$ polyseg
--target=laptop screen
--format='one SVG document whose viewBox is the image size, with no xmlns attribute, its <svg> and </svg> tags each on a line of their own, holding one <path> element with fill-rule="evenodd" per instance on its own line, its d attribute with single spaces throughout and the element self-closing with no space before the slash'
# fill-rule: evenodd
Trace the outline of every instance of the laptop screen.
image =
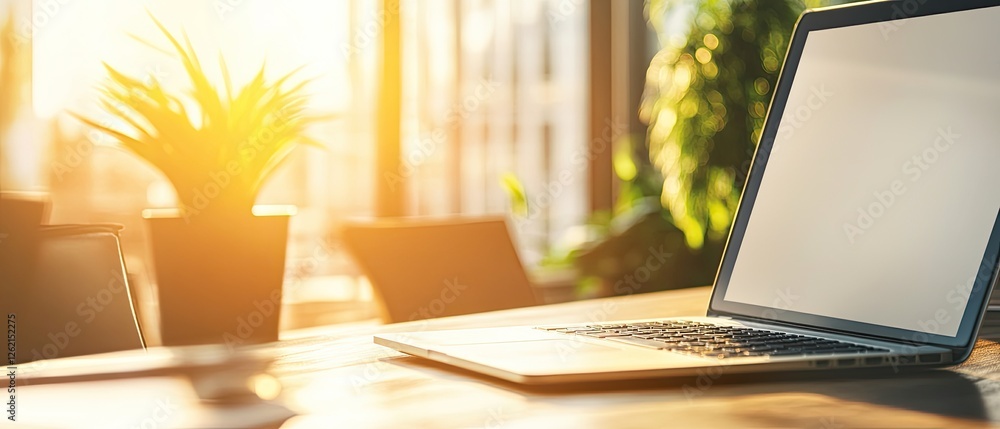
<svg viewBox="0 0 1000 429">
<path fill-rule="evenodd" d="M 781 320 L 784 313 L 814 316 L 956 338 L 977 279 L 989 279 L 997 256 L 986 251 L 1000 211 L 1000 71 L 1000 52 L 991 44 L 1000 38 L 1000 7 L 989 8 L 808 31 L 783 109 L 771 112 L 773 146 L 765 148 L 767 159 L 741 238 L 734 230 L 736 257 L 719 280 L 725 284 L 724 301 L 764 308 Z"/>
</svg>

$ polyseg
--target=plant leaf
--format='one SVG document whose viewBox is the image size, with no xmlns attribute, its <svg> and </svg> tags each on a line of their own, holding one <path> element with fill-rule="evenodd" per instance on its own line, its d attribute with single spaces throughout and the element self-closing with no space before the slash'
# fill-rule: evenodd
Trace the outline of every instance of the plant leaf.
<svg viewBox="0 0 1000 429">
<path fill-rule="evenodd" d="M 131 37 L 154 50 L 176 56 L 185 70 L 191 88 L 179 94 L 167 92 L 156 79 L 144 81 L 128 75 L 107 64 L 108 83 L 101 88 L 100 106 L 135 130 L 136 137 L 76 114 L 70 113 L 85 125 L 114 137 L 123 146 L 159 169 L 175 187 L 180 201 L 191 201 L 194 194 L 215 172 L 229 170 L 235 160 L 242 170 L 223 191 L 228 205 L 249 207 L 263 184 L 299 145 L 326 148 L 323 144 L 305 135 L 308 125 L 336 117 L 331 115 L 309 114 L 308 100 L 303 94 L 304 88 L 314 79 L 306 79 L 290 84 L 304 67 L 299 67 L 273 80 L 267 79 L 267 66 L 262 64 L 256 75 L 242 86 L 235 86 L 223 54 L 218 56 L 223 88 L 213 85 L 202 66 L 189 37 L 183 33 L 179 39 L 150 13 L 150 17 L 174 51 L 166 50 L 136 36 Z"/>
</svg>

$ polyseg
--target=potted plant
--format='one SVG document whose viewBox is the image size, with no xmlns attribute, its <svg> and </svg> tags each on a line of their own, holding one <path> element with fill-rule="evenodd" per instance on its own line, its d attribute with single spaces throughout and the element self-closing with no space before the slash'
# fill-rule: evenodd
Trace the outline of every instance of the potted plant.
<svg viewBox="0 0 1000 429">
<path fill-rule="evenodd" d="M 268 177 L 299 144 L 319 145 L 305 135 L 307 126 L 324 118 L 306 115 L 306 99 L 301 92 L 308 81 L 288 86 L 295 71 L 270 82 L 265 76 L 265 66 L 241 89 L 234 90 L 224 58 L 220 62 L 225 91 L 218 89 L 209 80 L 189 40 L 180 41 L 154 18 L 182 63 L 191 84 L 190 92 L 182 95 L 167 92 L 156 78 L 140 79 L 130 77 L 105 64 L 110 79 L 102 88 L 101 106 L 128 127 L 124 130 L 73 114 L 84 123 L 116 138 L 122 146 L 158 169 L 170 182 L 177 194 L 177 210 L 145 210 L 156 278 L 162 340 L 165 345 L 224 343 L 230 346 L 276 340 L 290 210 L 262 213 L 261 207 L 254 207 L 256 196 Z"/>
</svg>

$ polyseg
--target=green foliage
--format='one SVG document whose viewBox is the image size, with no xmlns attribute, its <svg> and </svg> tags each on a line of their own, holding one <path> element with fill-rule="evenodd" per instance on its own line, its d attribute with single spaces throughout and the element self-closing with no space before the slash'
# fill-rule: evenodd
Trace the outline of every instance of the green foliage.
<svg viewBox="0 0 1000 429">
<path fill-rule="evenodd" d="M 509 197 L 511 214 L 520 217 L 526 217 L 528 214 L 528 199 L 523 185 L 516 175 L 510 172 L 501 175 L 500 180 L 501 187 Z"/>
<path fill-rule="evenodd" d="M 224 91 L 217 89 L 210 81 L 192 45 L 185 35 L 183 43 L 153 18 L 181 61 L 192 86 L 186 97 L 168 93 L 154 76 L 146 80 L 130 77 L 105 64 L 110 80 L 102 89 L 101 106 L 129 128 L 121 130 L 75 114 L 84 123 L 116 138 L 123 146 L 160 170 L 174 186 L 182 209 L 223 213 L 238 211 L 249 213 L 264 182 L 299 143 L 323 147 L 305 135 L 307 126 L 326 118 L 306 115 L 306 98 L 302 93 L 309 80 L 285 88 L 295 71 L 269 82 L 263 64 L 254 78 L 235 92 L 224 58 L 219 59 L 224 81 Z M 213 182 L 220 188 L 218 195 L 206 205 L 195 201 Z M 159 51 L 152 43 L 142 42 Z"/>
<path fill-rule="evenodd" d="M 795 20 L 804 7 L 798 0 L 706 0 L 697 2 L 697 10 L 685 40 L 666 40 L 650 65 L 644 102 L 640 114 L 649 125 L 649 157 L 664 177 L 660 202 L 669 213 L 673 222 L 684 234 L 687 245 L 694 249 L 701 248 L 706 240 L 725 238 L 733 218 L 750 158 L 761 133 L 761 128 Z M 673 2 L 669 0 L 650 0 L 651 15 L 668 9 Z M 665 32 L 661 19 L 651 19 L 652 24 L 662 36 Z"/>
<path fill-rule="evenodd" d="M 605 294 L 620 294 L 703 285 L 712 283 L 748 170 L 795 21 L 804 7 L 816 7 L 840 2 L 836 0 L 728 0 L 647 0 L 646 13 L 662 47 L 650 63 L 640 116 L 648 125 L 648 156 L 637 155 L 632 166 L 615 154 L 614 165 L 621 181 L 613 217 L 605 213 L 595 218 L 604 239 L 575 254 L 575 264 L 583 276 L 601 279 Z M 645 263 L 652 250 L 662 247 L 671 254 L 661 268 L 652 271 Z M 649 271 L 649 277 L 637 287 L 621 289 L 622 282 Z M 678 20 L 666 18 L 692 11 L 684 29 L 675 28 Z"/>
</svg>

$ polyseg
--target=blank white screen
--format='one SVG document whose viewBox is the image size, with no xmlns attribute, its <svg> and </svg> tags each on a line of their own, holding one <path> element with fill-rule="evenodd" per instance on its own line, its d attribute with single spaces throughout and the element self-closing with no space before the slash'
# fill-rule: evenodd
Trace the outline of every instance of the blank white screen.
<svg viewBox="0 0 1000 429">
<path fill-rule="evenodd" d="M 994 45 L 1000 38 L 1000 7 L 809 32 L 724 300 L 955 337 L 1000 206 L 1000 54 Z"/>
</svg>

